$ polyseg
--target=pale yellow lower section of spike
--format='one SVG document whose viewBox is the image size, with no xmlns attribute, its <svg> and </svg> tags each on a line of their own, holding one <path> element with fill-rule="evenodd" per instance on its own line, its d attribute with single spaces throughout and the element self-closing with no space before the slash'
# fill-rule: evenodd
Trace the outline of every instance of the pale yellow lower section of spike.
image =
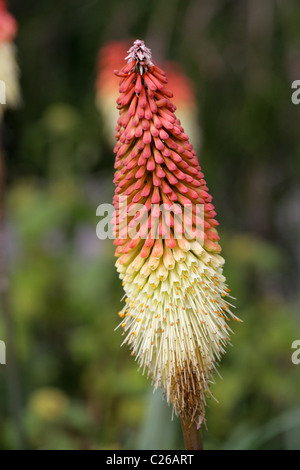
<svg viewBox="0 0 300 470">
<path fill-rule="evenodd" d="M 176 413 L 196 420 L 204 417 L 206 398 L 211 395 L 209 383 L 213 381 L 213 373 L 229 342 L 231 330 L 228 324 L 232 319 L 240 321 L 230 310 L 230 305 L 227 299 L 229 295 L 222 272 L 224 260 L 220 255 L 210 254 L 203 249 L 202 253 L 187 252 L 180 258 L 177 253 L 173 263 L 169 263 L 170 269 L 166 268 L 161 258 L 157 264 L 152 264 L 153 268 L 143 270 L 142 263 L 130 262 L 126 265 L 117 261 L 116 265 L 121 277 L 126 295 L 125 306 L 119 313 L 122 320 L 119 326 L 123 328 L 124 343 L 128 344 L 141 368 L 151 376 L 155 388 L 162 387 L 168 402 L 173 404 Z M 149 261 L 145 258 L 144 265 Z"/>
</svg>

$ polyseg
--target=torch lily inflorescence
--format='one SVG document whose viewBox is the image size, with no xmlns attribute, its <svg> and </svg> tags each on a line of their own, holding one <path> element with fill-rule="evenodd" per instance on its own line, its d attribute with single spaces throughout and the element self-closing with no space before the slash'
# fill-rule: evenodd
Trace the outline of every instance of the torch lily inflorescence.
<svg viewBox="0 0 300 470">
<path fill-rule="evenodd" d="M 119 115 L 116 137 L 115 185 L 116 189 L 113 202 L 115 207 L 114 222 L 115 226 L 116 264 L 126 295 L 124 308 L 119 312 L 125 342 L 129 345 L 141 368 L 148 371 L 155 388 L 162 387 L 168 402 L 172 404 L 176 413 L 186 422 L 202 424 L 205 414 L 206 398 L 212 395 L 209 388 L 217 364 L 225 352 L 231 330 L 227 322 L 239 319 L 231 312 L 228 300 L 229 292 L 222 272 L 224 260 L 219 253 L 221 249 L 218 240 L 216 213 L 195 152 L 176 115 L 171 92 L 166 88 L 167 80 L 165 73 L 152 62 L 151 52 L 142 41 L 136 40 L 128 53 L 126 65 L 119 71 L 114 71 L 120 79 L 119 87 L 120 95 L 117 101 Z"/>
</svg>

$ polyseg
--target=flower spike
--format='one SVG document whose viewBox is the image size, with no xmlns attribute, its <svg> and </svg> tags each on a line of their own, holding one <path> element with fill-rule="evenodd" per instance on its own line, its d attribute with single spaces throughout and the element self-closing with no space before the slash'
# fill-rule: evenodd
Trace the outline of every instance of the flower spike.
<svg viewBox="0 0 300 470">
<path fill-rule="evenodd" d="M 140 367 L 150 375 L 155 388 L 160 387 L 164 390 L 167 400 L 184 421 L 190 423 L 201 423 L 205 418 L 206 399 L 212 396 L 209 385 L 213 379 L 213 374 L 230 341 L 230 320 L 240 320 L 230 311 L 229 292 L 222 272 L 224 260 L 221 256 L 215 209 L 194 150 L 175 113 L 176 108 L 171 100 L 173 94 L 166 86 L 168 81 L 165 73 L 152 62 L 151 52 L 141 40 L 136 40 L 128 52 L 125 67 L 114 73 L 120 78 L 119 87 L 120 95 L 117 101 L 119 117 L 116 129 L 115 192 L 113 200 L 115 208 L 114 225 L 116 252 L 116 266 L 126 294 L 125 305 L 119 313 L 125 342 L 129 345 Z"/>
</svg>

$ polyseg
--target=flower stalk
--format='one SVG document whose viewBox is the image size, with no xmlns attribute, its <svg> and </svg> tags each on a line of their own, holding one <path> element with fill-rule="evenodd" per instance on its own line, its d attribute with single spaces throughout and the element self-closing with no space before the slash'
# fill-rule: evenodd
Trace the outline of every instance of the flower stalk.
<svg viewBox="0 0 300 470">
<path fill-rule="evenodd" d="M 194 422 L 191 423 L 183 418 L 181 418 L 181 425 L 183 436 L 185 448 L 187 450 L 203 450 L 203 445 L 201 433 L 197 426 Z"/>
<path fill-rule="evenodd" d="M 176 108 L 172 102 L 173 93 L 166 86 L 168 81 L 164 71 L 153 64 L 150 48 L 146 47 L 143 41 L 137 40 L 128 52 L 126 65 L 119 71 L 114 71 L 120 79 L 119 87 L 120 95 L 117 101 L 119 116 L 116 132 L 115 193 L 113 200 L 115 208 L 114 221 L 117 268 L 126 294 L 125 305 L 119 313 L 124 339 L 123 344 L 128 344 L 140 367 L 152 378 L 154 389 L 162 387 L 168 403 L 172 403 L 174 412 L 181 417 L 186 447 L 201 448 L 200 435 L 197 430 L 205 420 L 206 399 L 211 397 L 210 384 L 213 380 L 213 374 L 230 341 L 230 320 L 239 320 L 231 311 L 229 292 L 223 272 L 224 259 L 219 254 L 221 250 L 217 229 L 216 212 L 194 149 L 175 114 Z"/>
</svg>

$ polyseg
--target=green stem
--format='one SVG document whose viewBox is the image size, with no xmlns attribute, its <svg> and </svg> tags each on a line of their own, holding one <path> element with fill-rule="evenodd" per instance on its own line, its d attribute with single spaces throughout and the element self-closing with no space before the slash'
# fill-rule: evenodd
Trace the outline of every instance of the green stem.
<svg viewBox="0 0 300 470">
<path fill-rule="evenodd" d="M 198 430 L 196 425 L 194 422 L 192 423 L 188 420 L 181 418 L 181 425 L 182 429 L 185 448 L 187 450 L 203 450 L 203 446 L 201 434 L 200 430 Z"/>
</svg>

